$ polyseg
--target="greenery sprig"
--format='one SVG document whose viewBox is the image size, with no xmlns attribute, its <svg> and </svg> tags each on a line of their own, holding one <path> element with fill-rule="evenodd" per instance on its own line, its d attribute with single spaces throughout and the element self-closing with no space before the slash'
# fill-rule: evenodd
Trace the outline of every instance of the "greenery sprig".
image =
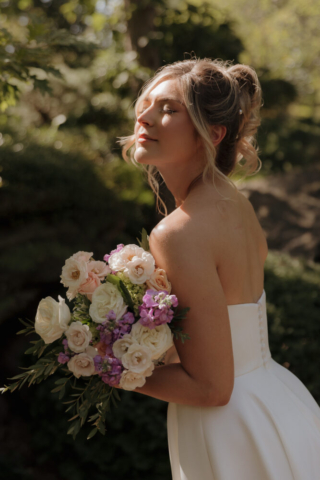
<svg viewBox="0 0 320 480">
<path fill-rule="evenodd" d="M 183 328 L 176 322 L 179 322 L 186 317 L 187 312 L 190 310 L 190 307 L 186 307 L 179 312 L 175 312 L 174 316 L 169 324 L 168 324 L 175 338 L 178 339 L 180 336 L 180 340 L 184 343 L 184 341 L 190 339 L 190 337 L 187 333 L 183 333 Z"/>
</svg>

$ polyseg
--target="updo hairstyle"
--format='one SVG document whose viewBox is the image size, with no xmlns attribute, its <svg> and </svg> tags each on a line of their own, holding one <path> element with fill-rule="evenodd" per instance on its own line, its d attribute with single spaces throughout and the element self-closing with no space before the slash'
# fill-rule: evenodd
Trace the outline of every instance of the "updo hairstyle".
<svg viewBox="0 0 320 480">
<path fill-rule="evenodd" d="M 182 93 L 184 102 L 197 133 L 202 139 L 205 151 L 206 163 L 202 176 L 204 182 L 215 185 L 214 179 L 216 174 L 237 189 L 229 177 L 236 171 L 244 173 L 244 177 L 256 174 L 261 168 L 261 161 L 258 156 L 258 149 L 255 136 L 260 123 L 260 109 L 262 105 L 260 82 L 254 69 L 249 66 L 241 64 L 232 65 L 230 61 L 206 58 L 202 59 L 193 58 L 162 66 L 144 85 L 139 93 L 135 107 L 136 119 L 140 103 L 156 85 L 165 80 L 172 79 L 177 79 Z M 146 171 L 149 184 L 156 196 L 158 211 L 167 217 L 167 207 L 159 195 L 159 184 L 156 177 L 160 173 L 156 166 L 139 164 L 134 160 L 134 149 L 127 155 L 128 150 L 135 145 L 135 135 L 124 137 L 119 137 L 118 143 L 122 146 L 122 154 L 125 161 L 131 162 Z M 227 133 L 216 149 L 211 141 L 209 125 L 226 125 Z M 164 208 L 164 213 L 160 211 L 159 200 Z M 244 165 L 239 164 L 243 157 L 245 161 Z"/>
</svg>

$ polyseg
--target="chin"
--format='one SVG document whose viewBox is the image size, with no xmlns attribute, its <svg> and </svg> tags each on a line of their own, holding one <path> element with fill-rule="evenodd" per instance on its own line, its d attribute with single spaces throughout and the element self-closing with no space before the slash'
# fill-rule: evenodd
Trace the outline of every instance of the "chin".
<svg viewBox="0 0 320 480">
<path fill-rule="evenodd" d="M 157 163 L 155 159 L 150 155 L 135 155 L 134 157 L 136 162 L 142 164 L 147 164 L 154 165 Z"/>
</svg>

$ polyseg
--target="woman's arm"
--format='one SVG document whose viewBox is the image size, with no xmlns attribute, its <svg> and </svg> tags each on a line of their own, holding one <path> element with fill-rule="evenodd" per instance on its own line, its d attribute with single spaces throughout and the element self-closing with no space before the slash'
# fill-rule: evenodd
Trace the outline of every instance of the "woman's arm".
<svg viewBox="0 0 320 480">
<path fill-rule="evenodd" d="M 184 224 L 172 225 L 167 229 L 163 227 L 154 229 L 149 238 L 150 250 L 155 259 L 156 265 L 166 271 L 172 286 L 172 293 L 177 296 L 180 308 L 191 307 L 185 318 L 179 322 L 184 332 L 191 336 L 183 344 L 179 338 L 173 340 L 180 362 L 156 367 L 152 375 L 146 378 L 145 386 L 134 390 L 164 401 L 197 406 L 215 406 L 227 404 L 232 394 L 234 382 L 234 367 L 231 332 L 227 304 L 217 271 L 219 241 L 204 223 L 193 219 L 188 216 Z"/>
<path fill-rule="evenodd" d="M 225 400 L 219 399 L 214 396 L 216 392 L 209 389 L 200 384 L 198 384 L 196 380 L 189 376 L 187 372 L 183 368 L 180 362 L 155 367 L 153 373 L 150 377 L 146 377 L 146 382 L 144 386 L 133 390 L 136 392 L 147 395 L 160 400 L 181 404 L 195 406 L 221 406 L 227 403 Z"/>
</svg>

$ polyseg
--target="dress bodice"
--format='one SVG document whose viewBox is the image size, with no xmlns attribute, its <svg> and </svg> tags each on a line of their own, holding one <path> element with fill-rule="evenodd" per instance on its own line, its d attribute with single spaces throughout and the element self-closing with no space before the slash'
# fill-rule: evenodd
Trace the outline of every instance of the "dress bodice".
<svg viewBox="0 0 320 480">
<path fill-rule="evenodd" d="M 266 298 L 265 289 L 257 303 L 251 303 L 232 305 L 228 305 L 228 309 L 231 331 L 235 373 L 235 377 L 242 375 L 262 366 L 267 363 L 271 355 L 269 348 L 268 337 L 268 330 L 266 306 Z"/>
</svg>

